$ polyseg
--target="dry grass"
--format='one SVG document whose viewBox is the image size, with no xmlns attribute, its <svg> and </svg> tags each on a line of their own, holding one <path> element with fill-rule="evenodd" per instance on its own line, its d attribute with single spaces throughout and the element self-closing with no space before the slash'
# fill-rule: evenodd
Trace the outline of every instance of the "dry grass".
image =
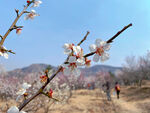
<svg viewBox="0 0 150 113">
<path fill-rule="evenodd" d="M 121 90 L 121 97 L 118 101 L 115 96 L 112 96 L 112 100 L 111 102 L 106 100 L 106 98 L 105 94 L 101 91 L 97 89 L 95 90 L 81 90 L 73 91 L 73 95 L 72 96 L 67 104 L 59 104 L 51 105 L 48 111 L 49 112 L 46 112 L 46 109 L 40 108 L 34 113 L 38 113 L 150 113 L 150 87 L 146 86 L 141 88 L 133 87 L 122 87 Z M 0 108 L 4 107 L 3 108 L 3 110 L 7 108 L 6 106 L 6 102 L 1 102 L 0 104 Z M 10 100 L 8 106 L 11 106 L 14 102 L 15 101 Z M 32 113 L 34 112 L 29 112 Z"/>
</svg>

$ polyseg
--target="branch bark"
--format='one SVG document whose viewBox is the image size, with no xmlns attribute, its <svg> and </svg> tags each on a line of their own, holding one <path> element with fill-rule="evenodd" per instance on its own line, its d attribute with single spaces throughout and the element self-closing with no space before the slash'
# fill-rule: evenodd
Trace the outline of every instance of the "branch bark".
<svg viewBox="0 0 150 113">
<path fill-rule="evenodd" d="M 90 32 L 88 30 L 87 33 L 84 37 L 77 45 L 80 46 L 86 39 Z"/>
<path fill-rule="evenodd" d="M 29 6 L 31 4 L 26 4 L 28 5 L 24 7 L 23 11 L 19 14 L 18 15 L 19 11 L 17 14 L 17 17 L 16 18 L 10 27 L 2 38 L 2 40 L 0 42 L 0 48 L 2 46 L 5 40 L 11 31 L 15 26 L 19 19 L 24 13 Z M 16 10 L 16 12 L 17 12 L 17 11 Z"/>
</svg>

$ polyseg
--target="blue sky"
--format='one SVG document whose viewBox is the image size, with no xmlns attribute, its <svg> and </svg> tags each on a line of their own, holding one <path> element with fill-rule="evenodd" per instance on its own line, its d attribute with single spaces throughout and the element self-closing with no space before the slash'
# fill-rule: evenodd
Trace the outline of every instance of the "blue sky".
<svg viewBox="0 0 150 113">
<path fill-rule="evenodd" d="M 103 64 L 111 65 L 116 66 L 121 66 L 124 62 L 125 57 L 131 55 L 140 56 L 145 54 L 150 47 L 150 9 L 150 0 L 43 0 L 43 4 L 37 8 L 33 8 L 41 15 L 33 20 L 29 20 L 25 21 L 23 17 L 19 21 L 17 25 L 23 25 L 24 27 L 21 35 L 16 35 L 15 30 L 9 35 L 4 44 L 6 48 L 11 49 L 16 52 L 16 55 L 10 55 L 8 60 L 7 60 L 0 56 L 0 63 L 5 66 L 5 68 L 9 70 L 22 67 L 27 66 L 33 63 L 42 63 L 51 64 L 56 66 L 62 63 L 66 57 L 63 53 L 62 45 L 67 42 L 74 43 L 78 43 L 83 37 L 86 33 L 87 30 L 89 30 L 90 34 L 85 42 L 82 46 L 87 54 L 89 51 L 88 49 L 90 44 L 94 43 L 95 39 L 100 38 L 106 40 L 113 36 L 117 31 L 122 29 L 126 25 L 133 22 L 133 27 L 130 28 L 123 33 L 112 43 L 112 47 L 110 51 L 110 59 Z M 26 3 L 26 0 L 0 0 L 0 34 L 3 35 L 9 27 L 13 21 L 16 16 L 14 9 L 16 8 L 20 10 L 23 9 L 23 4 Z M 101 64 L 100 62 L 97 64 Z"/>
</svg>

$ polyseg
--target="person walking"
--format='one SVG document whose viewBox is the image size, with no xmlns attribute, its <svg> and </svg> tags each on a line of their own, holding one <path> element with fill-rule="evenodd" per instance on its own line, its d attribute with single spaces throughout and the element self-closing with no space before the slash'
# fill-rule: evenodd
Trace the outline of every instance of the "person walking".
<svg viewBox="0 0 150 113">
<path fill-rule="evenodd" d="M 110 90 L 111 90 L 109 81 L 106 82 L 106 83 L 102 85 L 102 87 L 103 89 L 106 94 L 107 100 L 110 101 L 111 101 L 111 97 Z"/>
<path fill-rule="evenodd" d="M 119 98 L 120 90 L 120 86 L 117 81 L 115 84 L 115 89 L 117 96 L 118 100 Z"/>
</svg>

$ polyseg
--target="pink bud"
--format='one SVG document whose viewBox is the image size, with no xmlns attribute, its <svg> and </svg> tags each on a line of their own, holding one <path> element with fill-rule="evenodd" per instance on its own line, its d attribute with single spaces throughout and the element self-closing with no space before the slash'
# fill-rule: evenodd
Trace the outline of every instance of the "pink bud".
<svg viewBox="0 0 150 113">
<path fill-rule="evenodd" d="M 17 28 L 16 30 L 16 34 L 19 34 L 17 35 L 21 34 L 22 29 L 21 28 Z"/>
</svg>

